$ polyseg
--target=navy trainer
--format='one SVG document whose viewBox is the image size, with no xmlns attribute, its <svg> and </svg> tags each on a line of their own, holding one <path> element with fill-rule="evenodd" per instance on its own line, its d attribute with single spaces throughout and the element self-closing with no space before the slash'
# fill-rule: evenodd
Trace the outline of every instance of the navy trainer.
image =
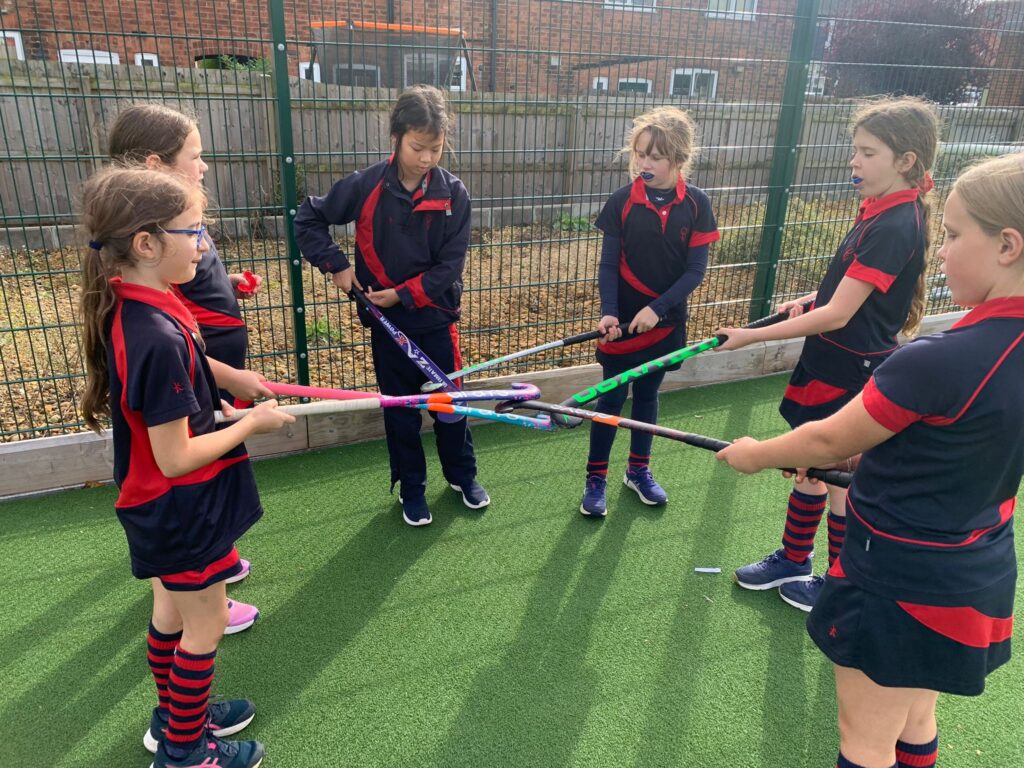
<svg viewBox="0 0 1024 768">
<path fill-rule="evenodd" d="M 579 511 L 584 515 L 591 517 L 603 517 L 607 514 L 605 493 L 606 487 L 606 477 L 590 473 L 587 477 L 584 494 Z"/>
<path fill-rule="evenodd" d="M 825 584 L 826 576 L 812 576 L 809 580 L 801 581 L 795 581 L 783 584 L 779 588 L 780 597 L 787 603 L 805 612 L 811 611 Z"/>
<path fill-rule="evenodd" d="M 160 741 L 155 759 L 149 768 L 259 768 L 265 753 L 263 745 L 256 741 L 226 741 L 218 738 L 207 732 L 196 746 L 189 752 L 178 757 L 168 753 L 175 748 L 169 747 L 166 738 Z"/>
<path fill-rule="evenodd" d="M 432 522 L 432 517 L 428 506 L 424 496 L 420 495 L 409 499 L 403 499 L 400 495 L 399 500 L 403 509 L 403 519 L 408 525 L 416 527 L 428 525 Z"/>
<path fill-rule="evenodd" d="M 796 563 L 786 557 L 784 549 L 780 548 L 759 561 L 736 569 L 734 576 L 738 585 L 744 588 L 752 590 L 767 590 L 790 582 L 806 580 L 812 576 L 812 552 L 803 563 Z"/>
<path fill-rule="evenodd" d="M 462 495 L 463 502 L 465 506 L 471 509 L 479 509 L 490 505 L 490 498 L 486 491 L 480 483 L 474 479 L 460 485 L 450 484 L 451 488 Z"/>
<path fill-rule="evenodd" d="M 251 723 L 255 715 L 254 703 L 246 699 L 211 701 L 208 706 L 208 719 L 207 728 L 215 737 L 225 737 L 238 733 Z M 150 753 L 155 753 L 167 727 L 169 713 L 165 710 L 154 708 L 151 718 L 150 726 L 144 736 L 144 746 Z"/>
<path fill-rule="evenodd" d="M 623 481 L 626 487 L 636 492 L 642 502 L 647 505 L 658 506 L 666 504 L 668 500 L 667 494 L 654 479 L 648 467 L 644 466 L 636 469 L 627 470 Z"/>
</svg>

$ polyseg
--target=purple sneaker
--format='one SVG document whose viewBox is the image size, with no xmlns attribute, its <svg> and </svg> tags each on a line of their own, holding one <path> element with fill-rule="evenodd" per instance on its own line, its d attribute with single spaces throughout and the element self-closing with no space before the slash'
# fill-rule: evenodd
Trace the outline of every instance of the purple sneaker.
<svg viewBox="0 0 1024 768">
<path fill-rule="evenodd" d="M 580 507 L 580 512 L 584 515 L 590 517 L 603 517 L 607 514 L 605 493 L 606 489 L 606 477 L 599 475 L 591 474 L 587 477 L 584 495 Z"/>
<path fill-rule="evenodd" d="M 647 505 L 658 506 L 666 504 L 668 500 L 667 494 L 654 479 L 649 468 L 645 466 L 632 470 L 627 470 L 623 481 L 626 487 L 636 492 L 642 502 Z"/>
<path fill-rule="evenodd" d="M 811 611 L 825 584 L 826 576 L 812 576 L 809 580 L 788 582 L 783 584 L 779 587 L 779 594 L 783 601 L 805 612 Z"/>
</svg>

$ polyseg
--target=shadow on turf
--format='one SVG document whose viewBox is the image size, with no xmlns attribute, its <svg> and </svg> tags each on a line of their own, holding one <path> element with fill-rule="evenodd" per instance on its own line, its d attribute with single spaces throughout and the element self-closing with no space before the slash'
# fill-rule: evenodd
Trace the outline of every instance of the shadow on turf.
<svg viewBox="0 0 1024 768">
<path fill-rule="evenodd" d="M 626 514 L 608 517 L 600 527 L 578 515 L 570 520 L 538 573 L 519 630 L 500 664 L 480 672 L 443 742 L 424 764 L 482 766 L 516 765 L 553 766 L 569 764 L 587 721 L 599 681 L 585 660 L 593 625 L 613 578 L 634 516 Z M 581 547 L 595 535 L 598 540 L 580 573 Z"/>
</svg>

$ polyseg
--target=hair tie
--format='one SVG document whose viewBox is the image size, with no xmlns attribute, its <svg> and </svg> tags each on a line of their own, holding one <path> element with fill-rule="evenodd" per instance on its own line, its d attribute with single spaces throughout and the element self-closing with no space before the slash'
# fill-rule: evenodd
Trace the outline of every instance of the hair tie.
<svg viewBox="0 0 1024 768">
<path fill-rule="evenodd" d="M 918 186 L 922 194 L 928 194 L 934 187 L 934 181 L 929 171 L 926 171 L 922 180 Z"/>
<path fill-rule="evenodd" d="M 90 248 L 96 251 L 100 251 L 103 247 L 103 243 L 99 241 L 94 240 L 90 240 L 88 244 Z"/>
</svg>

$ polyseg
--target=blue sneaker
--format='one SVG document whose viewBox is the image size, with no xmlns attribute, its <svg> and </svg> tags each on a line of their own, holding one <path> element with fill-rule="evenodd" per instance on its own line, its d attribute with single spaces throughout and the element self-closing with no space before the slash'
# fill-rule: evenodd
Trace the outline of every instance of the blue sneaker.
<svg viewBox="0 0 1024 768">
<path fill-rule="evenodd" d="M 642 467 L 635 470 L 627 470 L 623 481 L 626 487 L 636 492 L 642 502 L 647 505 L 658 506 L 666 504 L 668 500 L 667 494 L 654 479 L 648 467 Z"/>
<path fill-rule="evenodd" d="M 584 495 L 581 503 L 580 510 L 583 515 L 591 517 L 605 517 L 607 512 L 605 495 L 606 485 L 606 477 L 590 473 L 587 478 Z"/>
<path fill-rule="evenodd" d="M 246 699 L 211 701 L 208 706 L 208 719 L 207 728 L 215 736 L 220 738 L 236 734 L 251 723 L 255 715 L 254 703 Z M 144 746 L 150 753 L 155 753 L 167 727 L 169 713 L 156 707 L 152 713 L 150 726 L 144 736 Z"/>
<path fill-rule="evenodd" d="M 738 585 L 746 589 L 755 590 L 766 590 L 789 582 L 802 581 L 810 578 L 812 571 L 811 553 L 804 563 L 795 563 L 786 557 L 784 549 L 780 548 L 757 563 L 750 564 L 737 569 L 734 573 L 734 578 Z"/>
<path fill-rule="evenodd" d="M 450 488 L 461 494 L 465 506 L 471 509 L 478 509 L 486 507 L 490 504 L 490 498 L 486 491 L 480 483 L 474 479 L 460 485 L 450 484 Z"/>
<path fill-rule="evenodd" d="M 400 495 L 399 500 L 403 509 L 403 519 L 408 525 L 416 527 L 428 525 L 432 522 L 432 517 L 428 506 L 424 496 L 420 495 L 409 499 L 403 499 Z"/>
<path fill-rule="evenodd" d="M 261 743 L 254 741 L 235 742 L 222 740 L 207 732 L 192 751 L 180 757 L 169 755 L 166 739 L 160 741 L 155 759 L 149 768 L 259 768 L 266 751 Z"/>
<path fill-rule="evenodd" d="M 805 612 L 811 611 L 825 584 L 826 576 L 813 576 L 809 579 L 804 581 L 798 581 L 782 584 L 779 588 L 780 597 L 787 603 Z"/>
</svg>

